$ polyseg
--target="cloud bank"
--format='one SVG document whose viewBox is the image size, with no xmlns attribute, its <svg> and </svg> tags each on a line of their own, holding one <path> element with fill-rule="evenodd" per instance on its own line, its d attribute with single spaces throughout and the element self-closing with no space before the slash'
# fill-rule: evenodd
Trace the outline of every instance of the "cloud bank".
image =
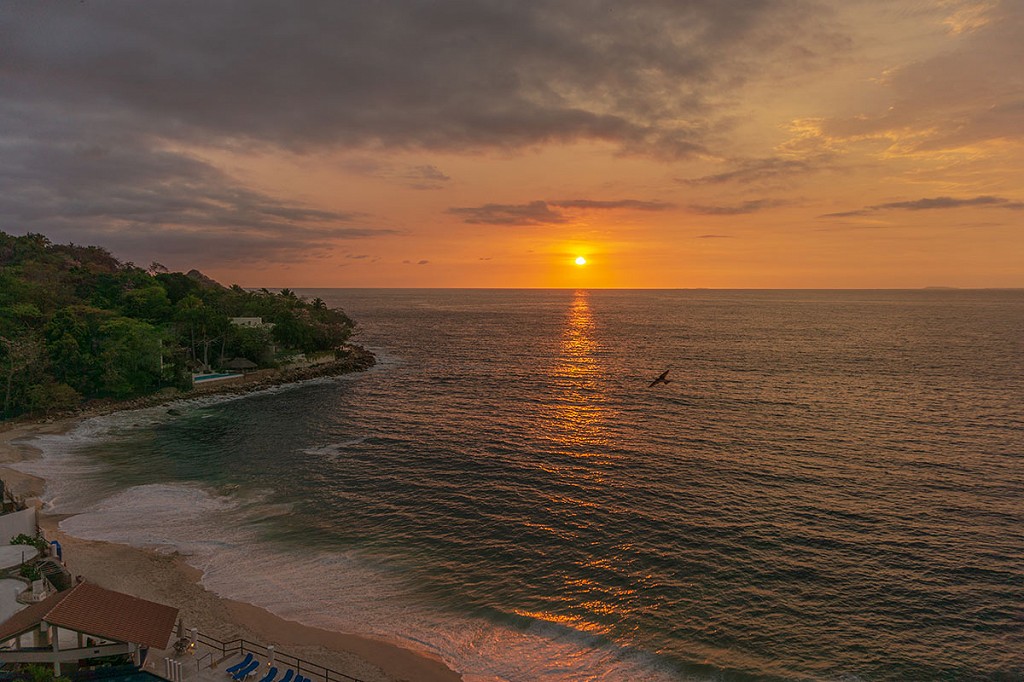
<svg viewBox="0 0 1024 682">
<path fill-rule="evenodd" d="M 703 0 L 686 3 L 637 0 L 626 5 L 608 0 L 427 2 L 402 0 L 378 3 L 313 0 L 294 5 L 264 0 L 147 0 L 109 0 L 72 6 L 59 3 L 14 2 L 5 9 L 5 61 L 19 68 L 3 70 L 4 91 L 44 114 L 73 106 L 79 116 L 112 109 L 127 112 L 158 134 L 222 137 L 306 150 L 314 145 L 387 146 L 453 150 L 481 147 L 509 147 L 584 139 L 608 141 L 629 152 L 679 158 L 703 149 L 714 97 L 761 72 L 767 53 L 802 44 L 810 54 L 821 33 L 804 32 L 807 1 Z"/>
<path fill-rule="evenodd" d="M 1024 210 L 1024 202 L 1016 201 L 1006 198 L 986 195 L 969 198 L 958 198 L 945 196 L 904 201 L 882 203 L 855 210 L 825 214 L 819 217 L 847 217 L 864 216 L 878 211 L 895 210 L 915 211 L 953 209 L 969 207 L 1000 208 L 1010 210 Z"/>
<path fill-rule="evenodd" d="M 367 217 L 359 213 L 321 210 L 241 186 L 216 167 L 181 152 L 151 149 L 145 142 L 127 133 L 115 136 L 94 136 L 92 144 L 85 145 L 72 139 L 6 139 L 3 145 L 3 161 L 0 165 L 0 229 L 43 232 L 56 241 L 103 244 L 120 253 L 160 253 L 162 258 L 181 257 L 195 263 L 234 261 L 297 260 L 326 251 L 338 240 L 360 239 L 386 233 L 367 224 Z"/>
<path fill-rule="evenodd" d="M 551 209 L 558 208 L 584 210 L 617 210 L 664 211 L 674 208 L 674 204 L 664 202 L 629 199 L 615 200 L 597 200 L 575 199 L 571 200 L 535 201 L 524 204 L 487 204 L 476 207 L 455 207 L 448 209 L 448 213 L 462 217 L 464 222 L 471 224 L 514 225 L 520 226 L 567 223 L 568 219 L 562 211 Z"/>
</svg>

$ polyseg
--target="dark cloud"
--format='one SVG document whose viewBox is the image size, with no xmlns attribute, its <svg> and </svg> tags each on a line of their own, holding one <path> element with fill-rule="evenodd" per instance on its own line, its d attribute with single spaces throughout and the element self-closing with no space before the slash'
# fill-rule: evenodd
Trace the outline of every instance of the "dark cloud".
<svg viewBox="0 0 1024 682">
<path fill-rule="evenodd" d="M 861 209 L 859 210 L 854 210 L 839 212 L 824 214 L 818 217 L 827 218 L 834 218 L 855 217 L 868 215 L 871 212 L 870 209 Z"/>
<path fill-rule="evenodd" d="M 432 165 L 422 165 L 407 168 L 403 174 L 403 178 L 407 181 L 407 185 L 413 189 L 426 190 L 442 189 L 451 178 L 436 167 Z"/>
<path fill-rule="evenodd" d="M 369 237 L 383 232 L 364 225 L 367 217 L 359 213 L 319 210 L 246 188 L 206 162 L 180 152 L 149 149 L 146 143 L 126 134 L 97 140 L 89 145 L 61 139 L 41 140 L 28 137 L 3 140 L 4 157 L 0 169 L 0 228 L 10 232 L 28 231 L 43 232 L 55 241 L 104 244 L 123 257 L 144 262 L 157 258 L 185 266 L 204 262 L 292 260 L 322 253 L 337 241 Z"/>
<path fill-rule="evenodd" d="M 925 198 L 911 201 L 893 202 L 876 205 L 868 207 L 872 210 L 898 209 L 915 211 L 920 210 L 943 209 L 977 206 L 989 206 L 1017 210 L 1024 209 L 1024 203 L 993 196 L 981 196 L 963 199 L 944 196 L 943 197 Z"/>
<path fill-rule="evenodd" d="M 732 235 L 710 234 L 705 234 L 701 235 L 697 235 L 696 238 L 701 239 L 720 239 L 733 238 Z"/>
<path fill-rule="evenodd" d="M 955 209 L 967 207 L 981 207 L 1000 208 L 1010 210 L 1024 210 L 1024 202 L 1016 201 L 1001 197 L 984 195 L 970 198 L 959 198 L 944 196 L 906 201 L 892 202 L 874 205 L 861 209 L 825 214 L 819 217 L 828 218 L 865 216 L 877 211 L 894 210 L 905 210 L 910 211 Z"/>
<path fill-rule="evenodd" d="M 624 4 L 610 0 L 421 2 L 405 0 L 378 3 L 311 0 L 295 5 L 263 0 L 111 0 L 77 4 L 22 2 L 5 5 L 0 90 L 30 107 L 80 116 L 111 110 L 123 111 L 153 133 L 166 136 L 251 141 L 302 150 L 328 144 L 457 150 L 590 140 L 605 140 L 628 152 L 678 158 L 701 150 L 718 117 L 714 103 L 722 94 L 763 73 L 771 52 L 813 55 L 836 49 L 836 40 L 811 26 L 810 0 L 697 0 L 685 3 L 645 0 Z"/>
<path fill-rule="evenodd" d="M 348 159 L 340 166 L 346 171 L 360 175 L 382 179 L 391 182 L 398 183 L 410 188 L 420 190 L 435 190 L 444 188 L 452 178 L 433 165 L 429 164 L 406 166 L 399 166 L 375 158 L 357 157 Z"/>
<path fill-rule="evenodd" d="M 96 241 L 132 258 L 184 256 L 222 261 L 296 260 L 323 252 L 338 241 L 380 234 L 357 214 L 318 210 L 246 187 L 184 149 L 211 148 L 238 151 L 409 150 L 451 152 L 516 149 L 550 143 L 605 142 L 624 153 L 676 160 L 702 152 L 729 127 L 728 95 L 769 70 L 778 54 L 822 54 L 844 48 L 818 26 L 814 0 L 691 0 L 639 0 L 626 4 L 609 0 L 478 0 L 359 2 L 308 0 L 296 5 L 267 0 L 110 0 L 81 3 L 14 1 L 0 8 L 0 229 L 43 231 L 56 240 Z M 566 221 L 557 206 L 538 202 L 522 206 L 493 205 L 451 210 L 471 222 L 498 224 L 552 224 Z M 416 189 L 441 189 L 452 179 L 430 163 L 401 167 L 369 160 L 362 169 Z M 664 210 L 656 202 L 569 204 L 561 208 Z"/>
<path fill-rule="evenodd" d="M 788 203 L 780 200 L 761 199 L 745 201 L 739 204 L 726 206 L 696 205 L 690 205 L 690 210 L 696 213 L 704 215 L 732 215 L 751 214 L 766 209 L 780 206 Z"/>
<path fill-rule="evenodd" d="M 674 208 L 674 204 L 665 202 L 633 200 L 632 199 L 608 201 L 590 200 L 563 200 L 547 202 L 551 205 L 563 208 L 593 209 L 598 210 L 627 209 L 646 211 L 662 211 Z"/>
<path fill-rule="evenodd" d="M 633 199 L 611 200 L 595 200 L 575 199 L 577 200 L 535 201 L 524 204 L 511 205 L 499 204 L 488 204 L 478 207 L 450 208 L 448 213 L 463 216 L 464 222 L 474 224 L 517 225 L 560 224 L 569 221 L 563 213 L 552 208 L 592 210 L 622 210 L 662 211 L 672 209 L 674 205 L 666 202 L 637 200 Z"/>
<path fill-rule="evenodd" d="M 682 183 L 693 186 L 723 184 L 732 182 L 744 184 L 778 180 L 790 177 L 818 171 L 825 167 L 832 158 L 831 154 L 816 154 L 808 158 L 788 158 L 774 157 L 736 160 L 732 162 L 733 168 L 725 172 L 693 178 L 678 180 Z"/>
<path fill-rule="evenodd" d="M 545 201 L 534 201 L 527 204 L 512 205 L 498 204 L 488 204 L 477 207 L 450 208 L 447 212 L 463 217 L 464 222 L 474 224 L 510 225 L 518 226 L 566 223 L 566 218 L 559 211 L 553 211 Z"/>
</svg>

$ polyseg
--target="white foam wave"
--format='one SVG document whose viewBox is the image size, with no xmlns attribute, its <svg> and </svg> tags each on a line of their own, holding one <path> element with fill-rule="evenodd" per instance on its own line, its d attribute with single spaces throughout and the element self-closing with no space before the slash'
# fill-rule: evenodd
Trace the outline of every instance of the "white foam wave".
<svg viewBox="0 0 1024 682">
<path fill-rule="evenodd" d="M 202 585 L 221 596 L 257 605 L 285 618 L 330 630 L 369 634 L 439 656 L 462 673 L 467 682 L 581 681 L 646 680 L 660 682 L 679 678 L 660 668 L 656 659 L 621 647 L 600 643 L 592 636 L 567 627 L 536 621 L 532 627 L 520 630 L 440 610 L 426 603 L 387 566 L 385 558 L 322 549 L 313 535 L 305 547 L 291 543 L 292 549 L 262 540 L 253 519 L 267 517 L 267 507 L 235 496 L 224 496 L 192 484 L 151 484 L 126 489 L 61 522 L 62 530 L 81 538 L 178 551 L 203 574 Z"/>
<path fill-rule="evenodd" d="M 31 440 L 30 444 L 42 452 L 38 458 L 10 464 L 12 468 L 45 479 L 46 483 L 42 499 L 47 510 L 56 513 L 76 513 L 115 491 L 103 478 L 105 466 L 90 459 L 77 455 L 77 451 L 100 440 L 115 438 L 118 431 L 131 424 L 154 424 L 157 416 L 146 411 L 122 413 L 84 420 L 64 434 L 39 435 Z"/>
<path fill-rule="evenodd" d="M 82 420 L 66 433 L 37 435 L 27 442 L 42 452 L 41 457 L 10 464 L 11 468 L 42 478 L 47 482 L 42 499 L 48 511 L 65 514 L 78 513 L 91 504 L 116 491 L 102 478 L 105 466 L 82 456 L 78 452 L 93 443 L 115 439 L 131 431 L 155 426 L 186 414 L 216 405 L 261 395 L 271 395 L 303 386 L 356 380 L 360 373 L 349 373 L 336 376 L 315 378 L 268 387 L 252 392 L 232 394 L 215 394 L 186 398 L 161 405 L 134 410 L 125 410 Z M 200 415 L 205 418 L 213 415 Z"/>
<path fill-rule="evenodd" d="M 341 456 L 344 450 L 365 442 L 366 437 L 359 437 L 336 443 L 331 443 L 316 447 L 304 449 L 304 453 L 316 456 L 323 456 L 330 460 L 334 460 Z"/>
<path fill-rule="evenodd" d="M 612 645 L 600 645 L 593 636 L 567 628 L 539 622 L 524 631 L 498 625 L 485 620 L 441 611 L 422 602 L 398 577 L 371 565 L 373 558 L 315 551 L 284 554 L 262 546 L 259 551 L 220 554 L 205 569 L 203 585 L 220 595 L 259 605 L 282 617 L 330 630 L 370 634 L 436 655 L 464 674 L 465 682 L 525 682 L 539 680 L 554 682 L 609 682 L 613 680 L 642 680 L 657 682 L 679 679 L 650 656 Z"/>
<path fill-rule="evenodd" d="M 104 475 L 104 465 L 79 453 L 83 447 L 100 439 L 111 439 L 174 417 L 165 406 L 88 419 L 65 435 L 39 437 L 33 443 L 44 452 L 39 459 L 18 464 L 18 469 L 44 477 L 48 482 L 45 500 L 54 513 L 76 513 L 60 523 L 63 531 L 80 538 L 177 551 L 203 573 L 202 585 L 221 596 L 258 605 L 288 619 L 331 630 L 369 634 L 436 655 L 464 674 L 465 682 L 611 682 L 619 679 L 658 682 L 680 679 L 653 656 L 602 641 L 589 634 L 539 620 L 524 630 L 446 610 L 428 602 L 396 572 L 388 558 L 321 547 L 313 535 L 305 545 L 294 540 L 286 545 L 265 540 L 260 532 L 267 522 L 290 511 L 288 505 L 268 505 L 259 491 L 232 491 L 225 495 L 197 484 L 157 483 L 116 490 Z M 238 398 L 219 396 L 186 401 L 174 405 L 180 412 Z M 361 438 L 310 449 L 334 458 Z"/>
<path fill-rule="evenodd" d="M 113 542 L 140 547 L 161 547 L 172 548 L 184 554 L 201 558 L 212 550 L 221 551 L 228 545 L 250 545 L 254 539 L 251 532 L 229 541 L 225 536 L 222 522 L 240 507 L 239 500 L 213 494 L 196 485 L 182 484 L 148 484 L 123 490 L 64 520 L 60 524 L 61 530 L 80 538 Z"/>
</svg>

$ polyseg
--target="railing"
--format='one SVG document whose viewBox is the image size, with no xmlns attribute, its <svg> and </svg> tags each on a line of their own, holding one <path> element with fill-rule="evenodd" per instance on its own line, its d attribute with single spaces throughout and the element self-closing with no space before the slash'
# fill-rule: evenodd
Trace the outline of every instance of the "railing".
<svg viewBox="0 0 1024 682">
<path fill-rule="evenodd" d="M 214 653 L 215 652 L 211 651 L 196 659 L 196 663 L 197 667 L 197 673 L 201 669 L 201 665 L 204 659 L 210 659 L 212 664 L 212 658 Z"/>
<path fill-rule="evenodd" d="M 324 682 L 365 682 L 364 680 L 330 669 L 318 664 L 286 654 L 275 649 L 274 654 L 275 665 L 282 663 L 290 665 L 295 671 L 296 675 L 311 676 L 318 678 Z M 220 651 L 222 655 L 253 653 L 254 655 L 267 657 L 270 651 L 266 646 L 243 639 L 237 639 L 224 642 L 197 632 L 196 637 L 196 643 L 215 650 Z"/>
</svg>

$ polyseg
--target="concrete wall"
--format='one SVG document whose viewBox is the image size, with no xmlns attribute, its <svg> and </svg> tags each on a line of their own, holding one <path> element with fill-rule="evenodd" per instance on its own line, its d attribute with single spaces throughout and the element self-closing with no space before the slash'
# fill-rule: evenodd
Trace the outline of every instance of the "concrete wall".
<svg viewBox="0 0 1024 682">
<path fill-rule="evenodd" d="M 37 531 L 36 520 L 36 509 L 33 507 L 0 516 L 0 544 L 8 544 L 12 538 L 20 534 L 25 534 L 34 537 Z"/>
</svg>

